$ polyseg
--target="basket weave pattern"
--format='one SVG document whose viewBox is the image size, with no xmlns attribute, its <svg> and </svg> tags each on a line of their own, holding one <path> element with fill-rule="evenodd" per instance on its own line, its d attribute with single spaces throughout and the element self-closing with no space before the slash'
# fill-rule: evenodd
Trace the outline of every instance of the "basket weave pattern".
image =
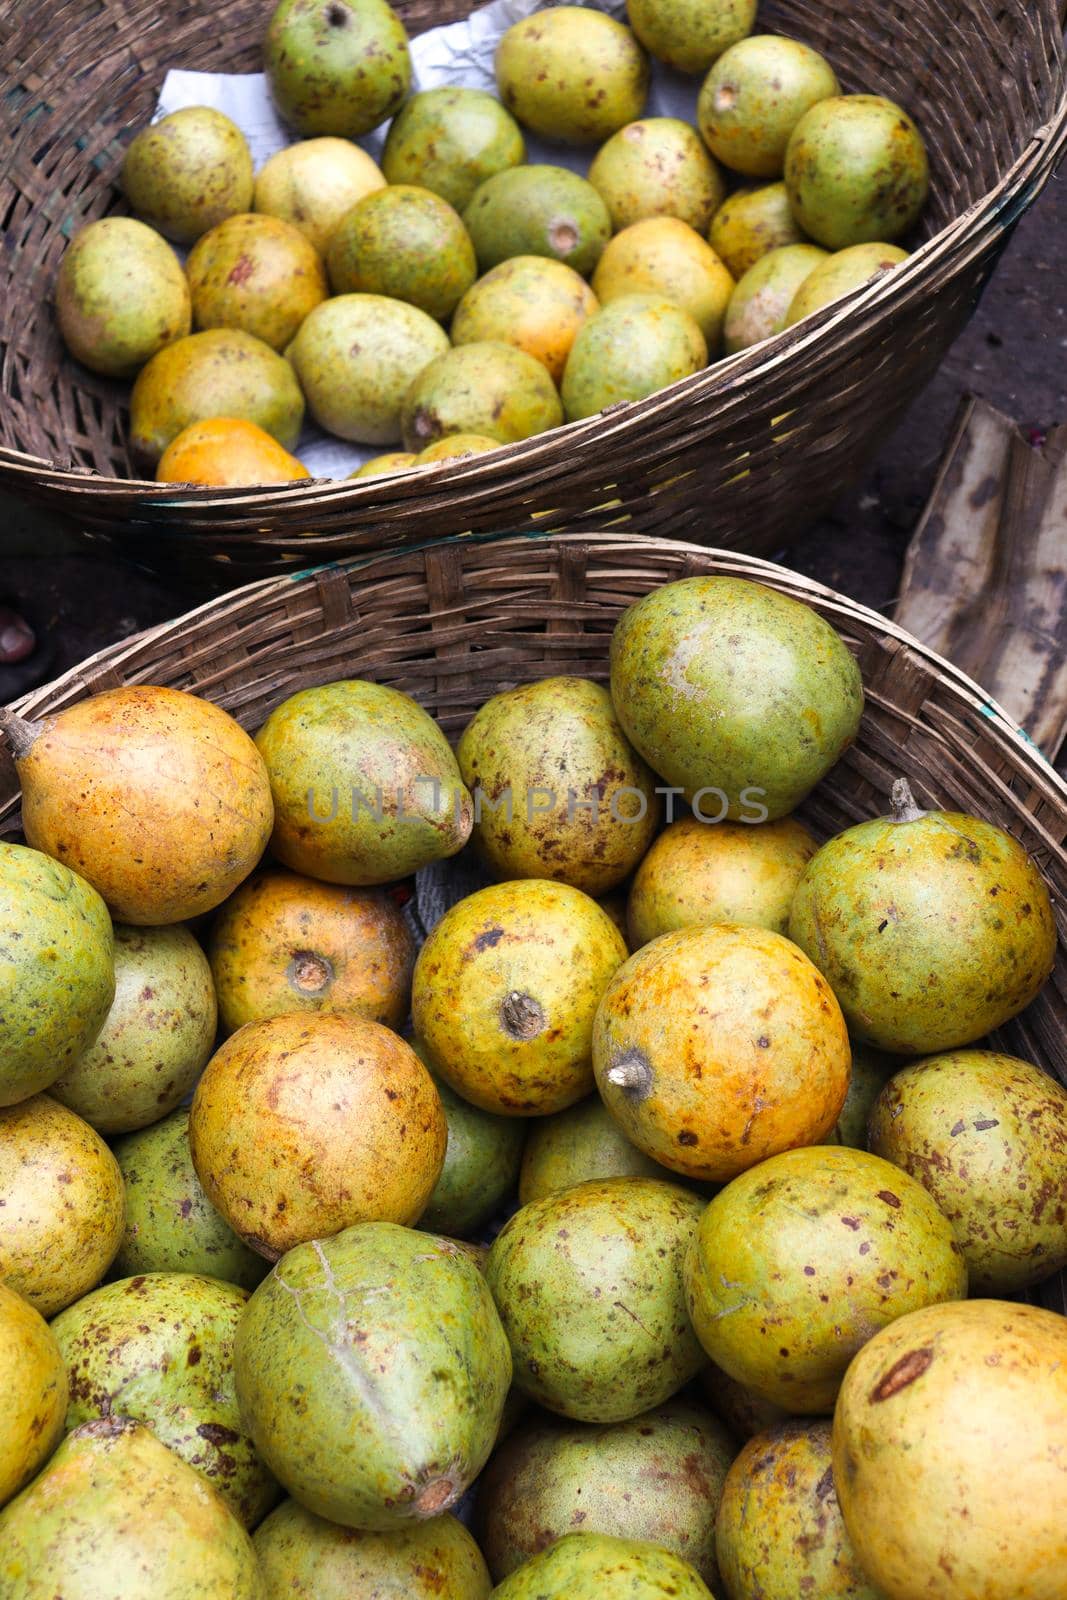
<svg viewBox="0 0 1067 1600">
<path fill-rule="evenodd" d="M 235 560 L 245 575 L 458 532 L 604 524 L 606 505 L 633 532 L 692 538 L 761 553 L 781 547 L 858 475 L 966 322 L 1010 232 L 1067 147 L 1062 0 L 763 0 L 759 26 L 802 38 L 829 56 L 847 90 L 870 89 L 900 99 L 915 113 L 931 149 L 934 187 L 922 245 L 910 262 L 840 307 L 641 403 L 484 457 L 406 478 L 235 491 L 161 489 L 129 480 L 124 388 L 79 369 L 63 355 L 50 300 L 66 241 L 86 222 L 121 207 L 114 186 L 128 140 L 150 115 L 167 68 L 246 71 L 259 68 L 264 0 L 177 0 L 161 12 L 154 0 L 63 0 L 50 7 L 0 0 L 0 70 L 7 86 L 0 117 L 0 189 L 6 237 L 0 264 L 0 480 L 75 517 L 82 526 L 155 564 L 232 579 Z M 409 0 L 397 6 L 413 33 L 461 17 L 472 8 L 458 0 Z"/>
<path fill-rule="evenodd" d="M 19 704 L 27 717 L 56 710 L 103 689 L 137 681 L 187 689 L 214 700 L 254 731 L 281 700 L 299 689 L 350 676 L 367 677 L 415 696 L 455 739 L 479 705 L 493 693 L 541 677 L 570 673 L 606 681 L 610 635 L 622 610 L 650 589 L 679 577 L 710 573 L 750 578 L 810 604 L 840 631 L 861 662 L 868 700 L 859 739 L 803 809 L 820 837 L 887 811 L 892 782 L 906 775 L 920 804 L 969 812 L 1006 828 L 1035 856 L 1052 893 L 1061 944 L 1053 978 L 1030 1008 L 997 1035 L 997 1046 L 1043 1065 L 1067 1084 L 1067 786 L 972 681 L 880 616 L 798 575 L 761 561 L 681 543 L 625 536 L 579 535 L 488 542 L 463 541 L 388 554 L 306 575 L 257 583 L 104 652 Z M 0 833 L 18 828 L 18 783 L 6 755 L 0 758 Z M 1067 1313 L 1067 1273 L 1040 1289 L 1041 1302 Z"/>
</svg>

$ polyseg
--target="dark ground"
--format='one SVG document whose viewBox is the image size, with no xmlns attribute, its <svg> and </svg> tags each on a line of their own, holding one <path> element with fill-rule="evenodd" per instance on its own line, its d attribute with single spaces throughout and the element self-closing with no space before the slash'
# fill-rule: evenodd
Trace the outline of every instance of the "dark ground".
<svg viewBox="0 0 1067 1600">
<path fill-rule="evenodd" d="M 1064 261 L 1067 254 L 1067 178 L 1054 179 L 1020 227 L 976 318 L 952 351 L 935 382 L 914 405 L 864 484 L 843 496 L 833 513 L 782 556 L 788 565 L 878 609 L 889 609 L 896 595 L 903 557 L 917 518 L 928 495 L 961 395 L 973 391 L 1037 432 L 1067 418 L 1067 295 L 1064 291 Z M 0 495 L 0 584 L 26 601 L 51 630 L 55 649 L 48 676 L 53 676 L 124 635 L 174 616 L 209 596 L 193 588 L 153 578 L 116 561 L 83 552 L 76 535 L 55 520 Z"/>
</svg>

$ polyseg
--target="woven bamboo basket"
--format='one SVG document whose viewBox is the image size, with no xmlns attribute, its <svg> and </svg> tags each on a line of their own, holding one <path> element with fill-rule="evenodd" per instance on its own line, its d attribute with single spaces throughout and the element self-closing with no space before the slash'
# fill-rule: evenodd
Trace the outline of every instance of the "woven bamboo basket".
<svg viewBox="0 0 1067 1600">
<path fill-rule="evenodd" d="M 1012 230 L 1067 150 L 1063 0 L 762 0 L 759 27 L 800 37 L 829 55 L 847 90 L 868 89 L 898 98 L 916 115 L 932 151 L 933 193 L 920 246 L 908 264 L 812 321 L 646 400 L 480 459 L 392 479 L 235 491 L 173 489 L 130 480 L 124 388 L 88 374 L 64 358 L 50 297 L 66 241 L 85 222 L 121 208 L 115 182 L 127 142 L 150 115 L 167 68 L 256 71 L 266 15 L 264 0 L 174 0 L 162 12 L 154 0 L 58 0 L 50 7 L 0 0 L 0 71 L 8 87 L 0 116 L 0 197 L 7 239 L 0 261 L 0 483 L 72 516 L 92 536 L 158 567 L 232 583 L 237 562 L 244 577 L 459 532 L 603 525 L 608 504 L 621 527 L 764 554 L 782 548 L 861 471 L 968 320 Z M 466 0 L 399 0 L 398 9 L 415 33 L 469 14 Z"/>
<path fill-rule="evenodd" d="M 189 690 L 215 701 L 254 731 L 286 696 L 305 687 L 358 675 L 416 696 L 454 739 L 489 695 L 539 677 L 570 673 L 606 681 L 610 635 L 622 610 L 658 584 L 694 574 L 727 574 L 759 581 L 813 606 L 843 634 L 862 666 L 868 700 L 859 739 L 805 806 L 805 816 L 821 837 L 887 810 L 891 784 L 907 776 L 919 802 L 970 812 L 1008 829 L 1038 860 L 1052 892 L 1060 936 L 1059 961 L 1038 1000 L 998 1036 L 998 1047 L 1041 1064 L 1067 1083 L 1067 785 L 975 683 L 883 617 L 807 579 L 764 561 L 681 542 L 624 535 L 578 534 L 485 541 L 456 541 L 373 556 L 301 576 L 257 582 L 105 651 L 18 704 L 22 714 L 36 717 L 122 683 L 151 683 Z M 0 757 L 0 834 L 19 828 L 19 790 L 7 755 Z M 1035 1292 L 1039 1302 L 1067 1314 L 1067 1273 Z"/>
</svg>

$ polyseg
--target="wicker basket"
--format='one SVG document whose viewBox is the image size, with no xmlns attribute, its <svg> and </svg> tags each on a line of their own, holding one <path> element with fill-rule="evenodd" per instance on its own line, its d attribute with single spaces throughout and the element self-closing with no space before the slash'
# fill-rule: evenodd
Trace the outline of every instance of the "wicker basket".
<svg viewBox="0 0 1067 1600">
<path fill-rule="evenodd" d="M 150 114 L 167 67 L 244 71 L 259 67 L 265 0 L 175 0 L 162 11 L 154 0 L 58 0 L 52 7 L 0 0 L 0 69 L 9 87 L 0 121 L 0 189 L 7 241 L 0 265 L 0 482 L 68 514 L 94 535 L 157 567 L 232 580 L 235 561 L 245 576 L 454 533 L 603 524 L 606 504 L 633 531 L 691 538 L 755 552 L 778 550 L 814 518 L 867 462 L 967 321 L 1012 229 L 1067 149 L 1062 0 L 763 0 L 760 26 L 801 37 L 830 56 L 847 89 L 870 88 L 903 100 L 916 115 L 931 146 L 934 186 L 924 243 L 909 263 L 841 307 L 646 401 L 482 458 L 410 477 L 241 491 L 177 490 L 129 480 L 124 389 L 74 366 L 63 356 L 50 301 L 57 265 L 74 230 L 119 205 L 114 183 L 128 139 Z M 413 33 L 468 14 L 464 0 L 398 0 Z"/>
<path fill-rule="evenodd" d="M 623 608 L 662 582 L 693 574 L 723 573 L 755 579 L 812 605 L 839 629 L 861 660 L 868 702 L 858 741 L 804 808 L 809 821 L 822 836 L 884 811 L 893 779 L 907 775 L 920 803 L 949 805 L 1004 826 L 1034 854 L 1053 892 L 1061 949 L 1054 975 L 1036 1002 L 997 1037 L 1001 1047 L 1046 1066 L 1067 1083 L 1067 785 L 972 681 L 876 613 L 782 568 L 735 554 L 629 535 L 582 534 L 445 544 L 385 554 L 291 579 L 260 581 L 99 654 L 71 673 L 19 702 L 23 715 L 36 716 L 122 683 L 143 682 L 188 689 L 218 702 L 254 731 L 281 700 L 298 689 L 347 676 L 364 676 L 413 694 L 454 737 L 488 695 L 531 679 L 562 673 L 606 679 L 610 635 Z M 0 833 L 18 828 L 20 793 L 6 754 L 0 764 Z M 1042 1304 L 1067 1312 L 1067 1273 L 1037 1292 Z"/>
</svg>

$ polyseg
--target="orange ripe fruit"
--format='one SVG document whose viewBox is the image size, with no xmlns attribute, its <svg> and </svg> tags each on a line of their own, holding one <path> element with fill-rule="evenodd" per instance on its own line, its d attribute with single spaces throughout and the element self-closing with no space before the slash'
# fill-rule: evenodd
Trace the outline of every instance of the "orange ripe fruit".
<svg viewBox="0 0 1067 1600">
<path fill-rule="evenodd" d="M 182 430 L 165 449 L 156 472 L 157 482 L 186 483 L 217 487 L 233 487 L 280 484 L 311 477 L 306 467 L 264 430 L 252 422 L 235 418 L 211 418 L 190 424 Z"/>
</svg>

